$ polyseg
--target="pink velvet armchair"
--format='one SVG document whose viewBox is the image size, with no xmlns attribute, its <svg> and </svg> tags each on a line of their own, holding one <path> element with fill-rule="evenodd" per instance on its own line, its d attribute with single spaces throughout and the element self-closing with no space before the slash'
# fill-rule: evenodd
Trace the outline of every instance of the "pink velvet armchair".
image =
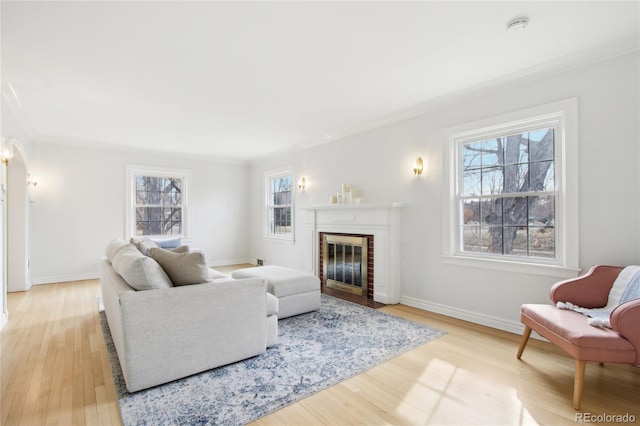
<svg viewBox="0 0 640 426">
<path fill-rule="evenodd" d="M 587 316 L 570 310 L 562 310 L 555 307 L 556 302 L 569 302 L 585 308 L 603 308 L 607 303 L 609 291 L 623 267 L 598 265 L 591 268 L 585 275 L 555 284 L 550 291 L 550 298 L 554 305 L 526 304 L 521 306 L 521 322 L 526 326 L 516 357 L 520 359 L 532 330 L 564 350 L 575 358 L 573 409 L 580 409 L 586 362 L 636 364 L 640 364 L 640 298 L 619 305 L 610 314 L 611 329 L 589 326 Z"/>
</svg>

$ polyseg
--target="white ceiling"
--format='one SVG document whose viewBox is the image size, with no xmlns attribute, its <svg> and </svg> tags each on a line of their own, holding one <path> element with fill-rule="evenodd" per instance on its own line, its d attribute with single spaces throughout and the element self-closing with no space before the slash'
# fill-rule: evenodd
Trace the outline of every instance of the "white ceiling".
<svg viewBox="0 0 640 426">
<path fill-rule="evenodd" d="M 246 160 L 330 140 L 377 124 L 439 98 L 610 42 L 639 38 L 639 1 L 542 1 L 314 2 L 174 2 L 161 1 L 57 2 L 1 1 L 2 93 L 6 104 L 32 141 L 95 145 L 112 144 L 138 149 L 150 149 L 234 160 Z M 511 19 L 527 15 L 531 24 L 526 32 L 508 33 L 505 26 Z"/>
</svg>

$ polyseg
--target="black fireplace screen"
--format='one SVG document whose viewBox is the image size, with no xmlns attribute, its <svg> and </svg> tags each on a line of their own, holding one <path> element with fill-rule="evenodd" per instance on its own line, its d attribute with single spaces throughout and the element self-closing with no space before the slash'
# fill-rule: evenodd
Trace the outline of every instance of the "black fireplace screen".
<svg viewBox="0 0 640 426">
<path fill-rule="evenodd" d="M 366 238 L 340 235 L 330 235 L 324 234 L 324 257 L 323 262 L 325 285 L 355 294 L 361 295 L 365 294 L 367 283 L 367 248 L 368 244 Z"/>
</svg>

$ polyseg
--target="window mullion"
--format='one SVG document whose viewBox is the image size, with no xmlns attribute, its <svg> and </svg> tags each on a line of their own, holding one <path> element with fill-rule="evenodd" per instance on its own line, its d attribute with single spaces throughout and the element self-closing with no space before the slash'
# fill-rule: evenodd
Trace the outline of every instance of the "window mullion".
<svg viewBox="0 0 640 426">
<path fill-rule="evenodd" d="M 559 192 L 557 191 L 528 191 L 526 192 L 517 192 L 500 194 L 480 195 L 468 195 L 466 196 L 462 195 L 458 195 L 457 198 L 463 201 L 465 200 L 482 199 L 511 198 L 520 197 L 545 196 L 545 195 L 554 196 Z"/>
</svg>

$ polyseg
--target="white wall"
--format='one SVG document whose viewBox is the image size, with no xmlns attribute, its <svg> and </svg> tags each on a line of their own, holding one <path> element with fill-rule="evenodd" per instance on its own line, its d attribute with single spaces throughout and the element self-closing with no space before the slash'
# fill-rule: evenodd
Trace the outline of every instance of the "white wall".
<svg viewBox="0 0 640 426">
<path fill-rule="evenodd" d="M 25 291 L 31 288 L 31 282 L 29 274 L 29 225 L 28 221 L 30 204 L 27 185 L 28 165 L 21 149 L 14 147 L 14 158 L 8 163 L 7 180 L 7 244 L 9 249 L 7 255 L 8 268 L 7 275 L 7 292 Z"/>
<path fill-rule="evenodd" d="M 304 269 L 306 236 L 303 206 L 327 204 L 330 195 L 337 192 L 343 182 L 356 187 L 367 202 L 405 202 L 402 251 L 404 266 L 402 302 L 511 331 L 519 331 L 519 308 L 522 303 L 547 303 L 549 287 L 558 279 L 550 277 L 446 265 L 441 260 L 443 184 L 443 149 L 442 130 L 448 127 L 577 96 L 579 107 L 579 222 L 580 265 L 583 270 L 596 263 L 623 265 L 640 262 L 640 212 L 639 55 L 634 53 L 567 71 L 552 74 L 469 96 L 465 100 L 419 116 L 309 149 L 257 161 L 251 167 L 251 258 L 264 258 L 267 264 L 277 264 Z M 263 172 L 289 164 L 294 166 L 297 176 L 306 175 L 310 182 L 307 192 L 297 193 L 296 232 L 299 238 L 295 244 L 276 243 L 263 239 Z M 426 170 L 419 179 L 410 172 L 416 155 L 424 157 Z"/>
<path fill-rule="evenodd" d="M 115 237 L 125 238 L 125 165 L 132 164 L 187 169 L 192 171 L 191 193 L 192 201 L 192 241 L 187 243 L 193 248 L 203 250 L 212 264 L 222 264 L 246 261 L 248 249 L 247 214 L 247 165 L 242 165 L 187 159 L 143 153 L 106 150 L 39 143 L 32 143 L 30 166 L 30 172 L 39 179 L 31 209 L 31 275 L 34 284 L 90 278 L 97 276 L 99 258 L 103 256 L 105 245 Z"/>
<path fill-rule="evenodd" d="M 6 254 L 7 250 L 6 231 L 6 188 L 5 184 L 6 180 L 6 165 L 0 161 L 0 329 L 2 329 L 8 320 L 7 294 L 7 281 L 8 281 L 6 264 L 7 258 Z"/>
</svg>

